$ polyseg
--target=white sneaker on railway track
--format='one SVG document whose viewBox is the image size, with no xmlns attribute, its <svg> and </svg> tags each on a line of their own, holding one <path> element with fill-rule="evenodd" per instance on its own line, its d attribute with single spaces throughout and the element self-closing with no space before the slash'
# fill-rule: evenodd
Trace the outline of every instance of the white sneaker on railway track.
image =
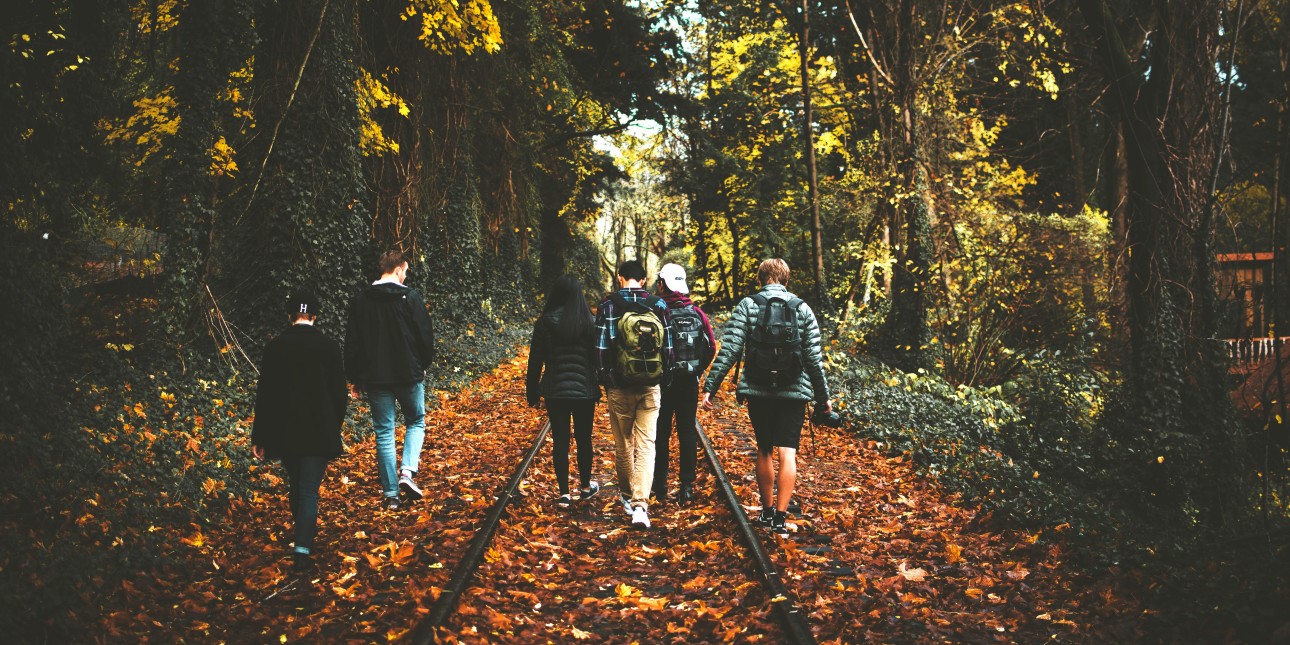
<svg viewBox="0 0 1290 645">
<path fill-rule="evenodd" d="M 631 522 L 633 527 L 636 528 L 646 529 L 650 527 L 650 522 L 647 510 L 643 507 L 637 507 L 632 511 Z"/>
</svg>

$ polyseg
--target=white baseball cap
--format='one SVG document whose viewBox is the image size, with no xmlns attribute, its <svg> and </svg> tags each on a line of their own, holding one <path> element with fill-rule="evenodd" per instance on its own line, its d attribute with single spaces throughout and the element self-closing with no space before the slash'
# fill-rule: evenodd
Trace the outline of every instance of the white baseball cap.
<svg viewBox="0 0 1290 645">
<path fill-rule="evenodd" d="M 664 282 L 671 291 L 681 294 L 688 294 L 689 289 L 686 283 L 686 274 L 684 268 L 677 264 L 673 263 L 663 265 L 658 274 L 658 278 L 664 281 Z"/>
</svg>

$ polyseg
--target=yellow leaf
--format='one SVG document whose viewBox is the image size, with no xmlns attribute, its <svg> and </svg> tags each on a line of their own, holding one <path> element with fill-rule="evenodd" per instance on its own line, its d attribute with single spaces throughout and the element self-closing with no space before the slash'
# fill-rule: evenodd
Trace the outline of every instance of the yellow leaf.
<svg viewBox="0 0 1290 645">
<path fill-rule="evenodd" d="M 947 544 L 946 547 L 947 561 L 952 564 L 962 560 L 962 549 L 960 546 L 953 544 Z"/>
</svg>

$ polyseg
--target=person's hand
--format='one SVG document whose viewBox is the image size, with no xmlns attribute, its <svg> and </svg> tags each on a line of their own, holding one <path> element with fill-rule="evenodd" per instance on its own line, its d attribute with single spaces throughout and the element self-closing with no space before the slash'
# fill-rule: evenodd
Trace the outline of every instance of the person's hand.
<svg viewBox="0 0 1290 645">
<path fill-rule="evenodd" d="M 258 460 L 264 460 L 265 452 L 263 447 L 259 445 L 253 445 L 252 450 L 254 457 Z"/>
<path fill-rule="evenodd" d="M 701 403 L 702 407 L 709 410 L 714 409 L 718 406 L 713 399 L 713 394 L 705 391 L 702 396 Z"/>
</svg>

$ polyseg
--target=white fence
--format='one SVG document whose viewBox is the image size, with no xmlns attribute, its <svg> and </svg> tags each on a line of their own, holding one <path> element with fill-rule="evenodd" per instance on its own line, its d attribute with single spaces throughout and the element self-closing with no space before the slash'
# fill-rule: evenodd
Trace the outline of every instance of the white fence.
<svg viewBox="0 0 1290 645">
<path fill-rule="evenodd" d="M 1247 368 L 1253 368 L 1263 361 L 1272 358 L 1274 354 L 1290 337 L 1272 338 L 1223 339 L 1229 360 L 1231 365 Z"/>
</svg>

